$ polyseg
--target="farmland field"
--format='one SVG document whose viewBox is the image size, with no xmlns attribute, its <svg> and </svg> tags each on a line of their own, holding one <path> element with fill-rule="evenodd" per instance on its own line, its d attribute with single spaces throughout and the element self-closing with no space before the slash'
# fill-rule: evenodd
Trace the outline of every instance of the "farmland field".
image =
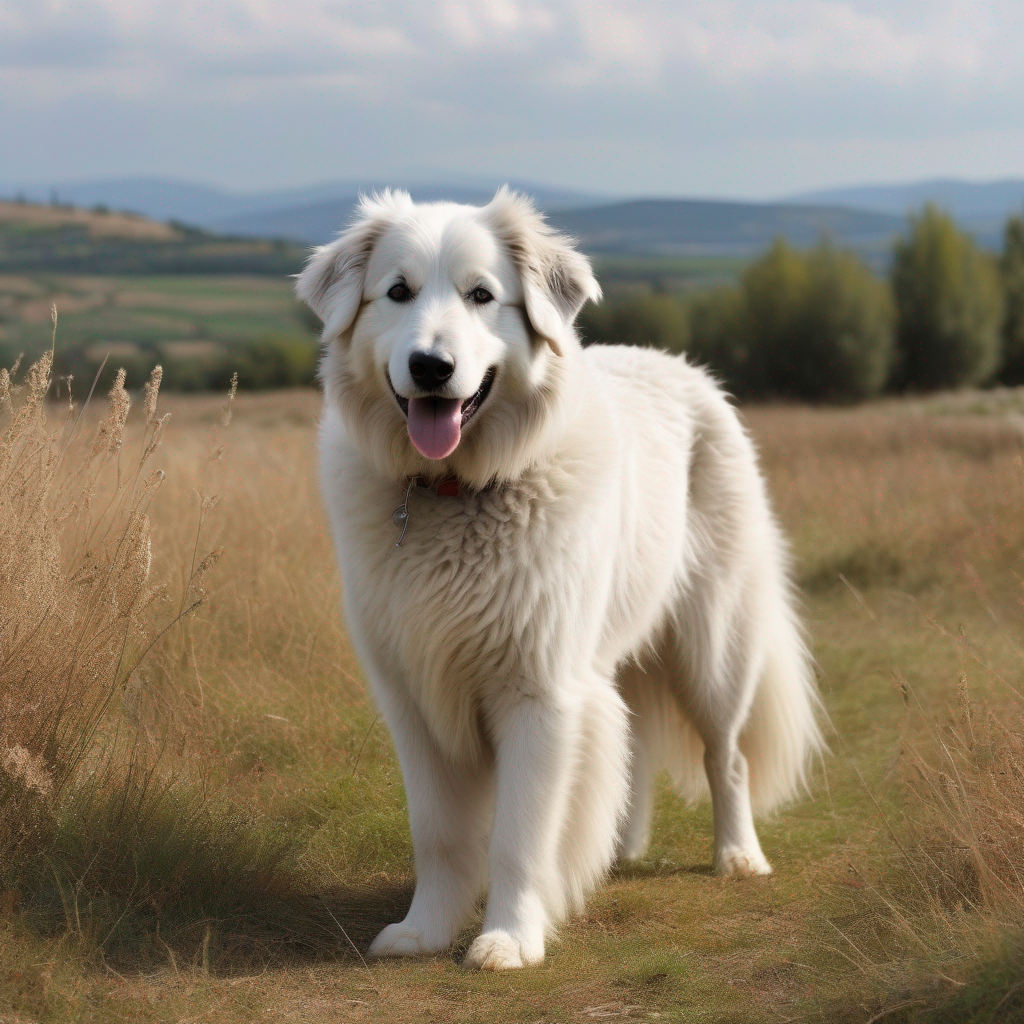
<svg viewBox="0 0 1024 1024">
<path fill-rule="evenodd" d="M 56 304 L 60 318 L 59 346 L 63 349 L 109 345 L 154 350 L 185 341 L 202 341 L 221 346 L 267 334 L 308 333 L 292 294 L 290 281 L 277 277 L 241 276 L 164 276 L 152 277 L 21 274 L 0 276 L 0 354 L 16 356 L 21 350 L 33 356 L 49 346 L 51 338 L 50 308 Z"/>
<path fill-rule="evenodd" d="M 411 894 L 413 871 L 401 782 L 390 741 L 369 700 L 338 611 L 339 581 L 315 479 L 316 392 L 240 395 L 231 425 L 221 426 L 221 397 L 162 395 L 159 411 L 172 413 L 163 444 L 151 458 L 167 475 L 152 506 L 154 574 L 167 581 L 174 606 L 196 558 L 216 547 L 224 554 L 207 578 L 208 598 L 144 662 L 133 685 L 154 695 L 152 719 L 115 713 L 165 730 L 157 771 L 174 780 L 173 798 L 147 826 L 120 834 L 103 831 L 103 801 L 86 816 L 70 811 L 49 848 L 47 870 L 31 871 L 0 895 L 0 1021 L 584 1021 L 598 1018 L 703 1021 L 989 1020 L 1018 1019 L 1019 904 L 983 897 L 985 870 L 952 890 L 936 866 L 963 853 L 914 790 L 915 769 L 942 758 L 940 739 L 966 717 L 979 738 L 974 771 L 999 763 L 1001 737 L 1024 731 L 1016 687 L 1021 676 L 1022 396 L 1016 391 L 876 404 L 844 410 L 749 406 L 742 412 L 759 446 L 775 504 L 789 534 L 830 727 L 831 752 L 814 773 L 811 795 L 760 826 L 763 846 L 776 871 L 770 878 L 736 881 L 711 876 L 710 808 L 687 809 L 662 786 L 651 850 L 641 862 L 621 867 L 552 943 L 544 965 L 508 974 L 470 974 L 457 963 L 473 932 L 450 954 L 411 962 L 364 962 L 362 954 L 376 930 L 401 913 Z M 284 322 L 291 309 L 285 286 L 210 283 L 208 313 L 182 312 L 174 302 L 197 294 L 195 281 L 129 280 L 110 293 L 92 279 L 63 280 L 67 295 L 108 297 L 81 317 L 146 309 L 156 339 L 188 340 L 181 323 L 225 323 L 248 296 Z M 140 445 L 133 411 L 123 452 Z"/>
<path fill-rule="evenodd" d="M 279 275 L 168 275 L 150 276 L 31 273 L 0 274 L 0 365 L 11 365 L 21 352 L 30 361 L 49 348 L 52 333 L 51 308 L 56 305 L 59 316 L 55 371 L 58 377 L 73 374 L 75 392 L 83 395 L 106 357 L 109 365 L 100 383 L 104 389 L 110 385 L 115 364 L 126 366 L 129 388 L 139 388 L 155 363 L 165 365 L 165 389 L 194 391 L 223 385 L 232 370 L 240 370 L 242 388 L 276 386 L 294 381 L 288 374 L 254 372 L 238 352 L 268 339 L 292 349 L 299 363 L 312 363 L 316 324 L 293 297 L 291 281 Z M 601 282 L 609 295 L 652 291 L 686 292 L 732 281 L 746 263 L 738 259 L 689 257 L 608 257 L 596 261 Z M 311 375 L 303 369 L 293 379 L 305 383 Z"/>
<path fill-rule="evenodd" d="M 308 333 L 310 324 L 295 301 L 290 280 L 279 275 L 175 275 L 147 276 L 34 273 L 0 274 L 0 353 L 8 363 L 21 351 L 36 355 L 51 343 L 50 307 L 56 303 L 60 317 L 59 347 L 69 349 L 113 344 L 157 351 L 179 342 L 199 340 L 222 346 L 262 335 Z M 595 261 L 600 279 L 608 294 L 633 290 L 689 291 L 734 280 L 747 261 L 733 258 L 602 256 Z"/>
</svg>

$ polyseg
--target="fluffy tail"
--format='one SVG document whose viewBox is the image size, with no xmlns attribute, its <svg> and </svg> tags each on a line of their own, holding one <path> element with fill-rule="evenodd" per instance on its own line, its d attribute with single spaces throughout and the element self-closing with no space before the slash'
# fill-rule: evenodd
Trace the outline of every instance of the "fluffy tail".
<svg viewBox="0 0 1024 1024">
<path fill-rule="evenodd" d="M 811 758 L 824 749 L 825 744 L 819 723 L 824 714 L 814 681 L 811 658 L 789 607 L 778 608 L 774 628 L 770 631 L 764 667 L 746 723 L 742 731 L 740 744 L 748 761 L 752 808 L 756 814 L 765 814 L 807 790 L 807 772 Z"/>
<path fill-rule="evenodd" d="M 752 810 L 762 816 L 805 791 L 810 760 L 825 747 L 819 723 L 825 716 L 815 686 L 811 659 L 794 617 L 787 603 L 773 610 L 773 626 L 762 635 L 765 647 L 763 668 L 739 741 L 748 762 Z M 685 671 L 668 642 L 649 666 L 625 666 L 620 676 L 620 691 L 633 713 L 632 726 L 636 748 L 633 767 L 634 779 L 635 803 L 643 799 L 644 786 L 649 786 L 660 768 L 668 771 L 678 795 L 693 805 L 709 795 L 703 759 L 705 745 L 687 713 L 678 674 Z M 632 844 L 635 849 L 644 847 L 649 810 L 642 808 L 632 826 L 636 834 Z"/>
</svg>

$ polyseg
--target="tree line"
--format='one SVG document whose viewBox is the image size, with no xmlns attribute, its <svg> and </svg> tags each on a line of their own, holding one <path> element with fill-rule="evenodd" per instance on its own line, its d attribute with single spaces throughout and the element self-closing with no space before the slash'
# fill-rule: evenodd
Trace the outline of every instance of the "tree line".
<svg viewBox="0 0 1024 1024">
<path fill-rule="evenodd" d="M 94 389 L 101 394 L 110 389 L 119 368 L 125 369 L 128 387 L 140 388 L 157 364 L 162 365 L 164 390 L 182 392 L 226 391 L 235 375 L 240 390 L 262 390 L 314 385 L 319 349 L 316 336 L 295 334 L 267 334 L 211 346 L 208 352 L 177 355 L 161 352 L 157 345 L 142 347 L 131 353 L 120 352 L 107 358 L 99 345 L 61 348 L 58 340 L 53 362 L 54 383 L 59 389 L 70 377 L 76 395 L 83 395 Z M 4 350 L 0 345 L 0 366 L 4 365 Z"/>
<path fill-rule="evenodd" d="M 895 243 L 888 278 L 880 278 L 855 256 L 824 241 L 811 250 L 797 251 L 781 240 L 745 270 L 737 283 L 689 296 L 654 294 L 615 298 L 584 310 L 578 323 L 585 343 L 622 343 L 654 346 L 685 353 L 711 370 L 740 398 L 780 397 L 816 401 L 857 401 L 888 392 L 928 391 L 998 383 L 1024 384 L 1024 216 L 1014 216 L 1006 223 L 1003 251 L 998 258 L 980 251 L 947 214 L 931 204 L 910 220 L 908 234 Z"/>
</svg>

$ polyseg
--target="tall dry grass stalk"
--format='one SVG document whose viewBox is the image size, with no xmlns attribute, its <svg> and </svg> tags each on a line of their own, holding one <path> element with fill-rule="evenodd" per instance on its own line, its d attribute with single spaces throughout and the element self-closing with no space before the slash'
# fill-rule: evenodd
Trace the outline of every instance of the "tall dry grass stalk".
<svg viewBox="0 0 1024 1024">
<path fill-rule="evenodd" d="M 52 350 L 29 368 L 21 382 L 7 369 L 0 370 L 0 773 L 0 870 L 10 870 L 52 830 L 61 801 L 88 775 L 94 788 L 104 783 L 96 774 L 101 762 L 111 771 L 110 747 L 128 738 L 121 712 L 135 672 L 159 632 L 176 618 L 161 606 L 167 589 L 152 578 L 150 509 L 165 475 L 150 464 L 167 420 L 155 418 L 161 371 L 155 370 L 145 389 L 143 441 L 132 459 L 125 450 L 125 429 L 131 405 L 122 370 L 108 396 L 106 414 L 86 434 L 81 413 L 70 401 L 56 409 L 46 402 L 51 383 Z M 177 617 L 189 613 L 201 599 L 192 579 Z M 138 735 L 129 738 L 136 755 L 120 763 L 127 772 L 138 767 Z"/>
<path fill-rule="evenodd" d="M 103 414 L 49 403 L 51 356 L 47 354 L 20 378 L 6 370 L 0 376 L 0 881 L 0 896 L 6 905 L 24 907 L 43 928 L 62 928 L 102 955 L 113 952 L 138 960 L 166 955 L 167 941 L 210 944 L 210 920 L 249 920 L 261 908 L 300 890 L 300 876 L 287 861 L 293 837 L 222 791 L 202 728 L 210 725 L 196 654 L 193 613 L 204 602 L 220 551 L 208 549 L 209 515 L 219 502 L 210 485 L 222 462 L 221 431 L 233 415 L 234 384 L 217 419 L 186 502 L 178 490 L 171 512 L 160 510 L 164 471 L 152 467 L 169 418 L 158 415 L 159 367 L 142 390 L 140 417 L 133 416 L 123 371 L 118 371 Z M 181 454 L 161 450 L 161 461 L 180 462 Z"/>
<path fill-rule="evenodd" d="M 961 675 L 954 703 L 942 713 L 934 700 L 919 703 L 913 689 L 900 680 L 914 722 L 900 753 L 899 785 L 893 798 L 875 804 L 876 829 L 891 840 L 888 855 L 873 865 L 849 865 L 856 876 L 850 884 L 860 887 L 850 909 L 829 922 L 822 941 L 862 976 L 866 1005 L 877 1006 L 879 1017 L 913 1005 L 922 1009 L 922 1020 L 1021 1020 L 1021 1005 L 1006 1006 L 1022 988 L 1019 982 L 1024 963 L 1024 711 L 1020 706 L 975 704 Z M 824 1019 L 864 1019 L 832 1006 Z"/>
<path fill-rule="evenodd" d="M 905 780 L 913 798 L 906 809 L 906 841 L 912 850 L 916 883 L 936 904 L 936 912 L 945 918 L 974 912 L 999 929 L 1019 927 L 1024 918 L 1024 714 L 1019 704 L 976 704 L 972 698 L 965 673 L 959 676 L 956 702 L 943 719 L 929 721 L 922 741 L 909 747 Z"/>
<path fill-rule="evenodd" d="M 998 992 L 1024 965 L 1024 694 L 1011 683 L 1012 674 L 989 663 L 990 652 L 973 644 L 963 625 L 952 631 L 925 612 L 934 635 L 952 647 L 960 667 L 945 695 L 934 687 L 915 687 L 899 669 L 890 665 L 890 674 L 907 711 L 901 744 L 888 774 L 897 784 L 884 805 L 874 802 L 879 824 L 892 842 L 889 860 L 875 877 L 862 876 L 864 902 L 856 922 L 844 936 L 865 975 L 889 989 L 939 985 L 951 989 L 935 1005 L 951 1006 L 949 1019 L 957 1019 L 977 986 Z M 1024 651 L 1000 621 L 988 598 L 986 586 L 968 562 L 968 575 L 1006 648 L 1022 663 Z M 863 609 L 880 624 L 863 597 L 850 587 Z M 986 696 L 978 701 L 972 692 L 971 675 L 977 675 L 976 690 Z M 978 980 L 988 971 L 990 981 Z M 1008 997 L 1021 987 L 1012 985 Z"/>
</svg>

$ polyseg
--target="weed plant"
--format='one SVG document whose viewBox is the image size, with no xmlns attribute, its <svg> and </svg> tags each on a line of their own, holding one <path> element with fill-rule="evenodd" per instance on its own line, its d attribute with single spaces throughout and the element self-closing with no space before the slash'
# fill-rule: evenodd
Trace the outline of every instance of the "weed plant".
<svg viewBox="0 0 1024 1024">
<path fill-rule="evenodd" d="M 217 497 L 196 492 L 197 525 L 180 594 L 154 575 L 150 514 L 165 474 L 152 466 L 169 418 L 156 415 L 161 373 L 157 366 L 144 389 L 141 427 L 130 452 L 126 432 L 131 402 L 120 371 L 108 396 L 106 413 L 89 433 L 82 429 L 83 415 L 70 401 L 56 409 L 45 402 L 50 385 L 51 352 L 30 367 L 20 384 L 8 369 L 0 370 L 0 397 L 6 422 L 0 435 L 0 890 L 8 907 L 24 906 L 44 929 L 61 927 L 104 953 L 139 942 L 139 929 L 159 936 L 160 918 L 168 908 L 193 922 L 224 912 L 236 913 L 282 887 L 278 872 L 289 846 L 226 807 L 204 781 L 202 760 L 184 741 L 190 724 L 188 702 L 178 700 L 170 684 L 188 638 L 183 625 L 206 598 L 206 581 L 221 553 L 200 551 L 203 524 Z M 226 427 L 234 394 L 233 386 L 222 419 Z"/>
</svg>

